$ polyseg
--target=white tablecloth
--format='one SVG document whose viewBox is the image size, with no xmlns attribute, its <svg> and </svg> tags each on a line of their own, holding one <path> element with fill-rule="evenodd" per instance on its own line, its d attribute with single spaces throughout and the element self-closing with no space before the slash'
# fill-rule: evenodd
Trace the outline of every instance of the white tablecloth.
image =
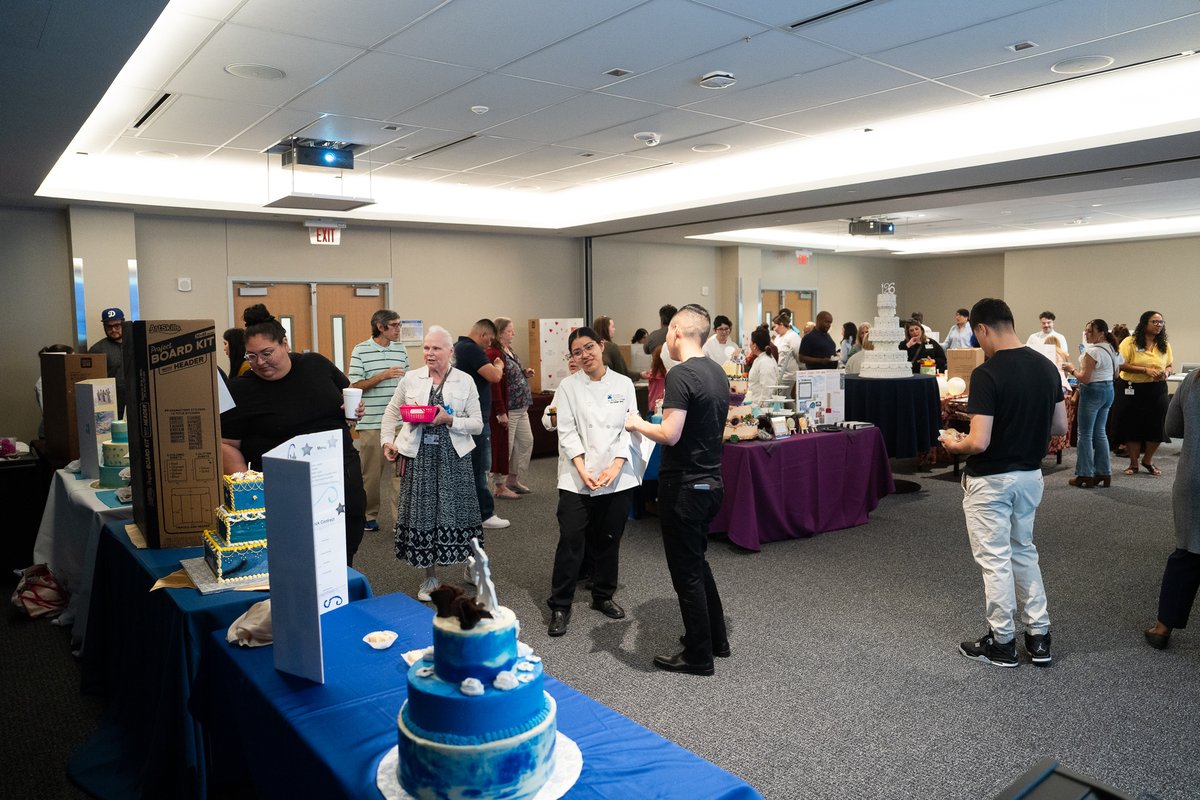
<svg viewBox="0 0 1200 800">
<path fill-rule="evenodd" d="M 99 535 L 104 524 L 111 521 L 133 520 L 132 505 L 110 508 L 96 496 L 100 490 L 91 488 L 92 481 L 65 470 L 58 470 L 55 474 L 34 546 L 34 563 L 46 563 L 70 595 L 68 610 L 60 617 L 60 624 L 73 624 L 72 643 L 81 648 L 85 638 L 89 600 Z"/>
</svg>

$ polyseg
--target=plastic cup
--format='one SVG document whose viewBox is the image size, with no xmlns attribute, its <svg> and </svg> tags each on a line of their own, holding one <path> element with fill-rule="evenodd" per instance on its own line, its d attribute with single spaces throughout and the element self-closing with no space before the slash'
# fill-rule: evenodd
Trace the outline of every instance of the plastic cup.
<svg viewBox="0 0 1200 800">
<path fill-rule="evenodd" d="M 345 418 L 351 420 L 357 420 L 357 409 L 360 402 L 362 400 L 363 390 L 349 387 L 343 389 L 344 407 Z"/>
</svg>

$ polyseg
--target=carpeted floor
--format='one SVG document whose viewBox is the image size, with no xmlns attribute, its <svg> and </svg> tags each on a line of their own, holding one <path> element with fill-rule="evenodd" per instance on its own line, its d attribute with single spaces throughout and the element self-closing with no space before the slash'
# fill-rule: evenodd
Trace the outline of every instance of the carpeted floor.
<svg viewBox="0 0 1200 800">
<path fill-rule="evenodd" d="M 708 551 L 730 621 L 732 657 L 718 661 L 715 678 L 663 674 L 651 665 L 653 654 L 674 652 L 681 626 L 653 515 L 629 522 L 623 543 L 620 601 L 630 617 L 616 623 L 591 610 L 581 587 L 568 634 L 557 640 L 545 636 L 547 587 L 556 538 L 554 460 L 535 460 L 529 482 L 535 494 L 496 503 L 513 527 L 488 534 L 487 545 L 501 602 L 515 610 L 551 673 L 614 709 L 745 779 L 767 798 L 989 798 L 1044 755 L 1137 796 L 1179 800 L 1200 797 L 1200 763 L 1193 743 L 1200 726 L 1200 631 L 1178 633 L 1167 652 L 1150 650 L 1140 632 L 1154 620 L 1160 572 L 1173 544 L 1170 492 L 1178 452 L 1168 446 L 1160 454 L 1163 477 L 1116 475 L 1111 489 L 1078 490 L 1065 484 L 1073 472 L 1073 450 L 1060 467 L 1045 461 L 1046 489 L 1036 531 L 1053 623 L 1054 666 L 1000 670 L 960 657 L 956 644 L 985 632 L 981 580 L 968 551 L 958 486 L 948 467 L 915 473 L 910 462 L 893 462 L 894 471 L 920 483 L 922 492 L 886 498 L 863 527 L 771 545 L 753 555 L 715 536 Z M 98 720 L 99 703 L 78 693 L 78 670 L 68 651 L 66 631 L 9 614 L 1 628 L 6 731 L 0 755 L 7 796 L 77 797 L 61 766 Z M 368 534 L 356 563 L 378 593 L 416 592 L 422 575 L 393 558 L 390 532 Z M 451 568 L 444 577 L 461 580 L 461 568 Z"/>
</svg>

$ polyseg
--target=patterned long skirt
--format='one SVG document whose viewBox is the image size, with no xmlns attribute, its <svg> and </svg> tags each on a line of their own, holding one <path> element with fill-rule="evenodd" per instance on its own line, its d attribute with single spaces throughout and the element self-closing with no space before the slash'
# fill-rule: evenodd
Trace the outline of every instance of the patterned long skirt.
<svg viewBox="0 0 1200 800">
<path fill-rule="evenodd" d="M 436 444 L 427 444 L 423 441 L 416 458 L 404 458 L 404 472 L 401 481 L 394 536 L 396 557 L 417 568 L 465 562 L 470 554 L 470 539 L 476 538 L 484 545 L 480 514 L 470 454 L 459 458 L 455 450 L 447 428 L 439 425 L 427 427 L 424 435 L 436 435 L 438 440 Z"/>
</svg>

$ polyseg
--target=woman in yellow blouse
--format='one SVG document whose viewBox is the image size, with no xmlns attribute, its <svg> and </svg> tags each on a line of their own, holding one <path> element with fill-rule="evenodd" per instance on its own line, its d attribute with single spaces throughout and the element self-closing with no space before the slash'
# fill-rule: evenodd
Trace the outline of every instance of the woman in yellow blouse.
<svg viewBox="0 0 1200 800">
<path fill-rule="evenodd" d="M 1172 372 L 1173 354 L 1166 337 L 1164 316 L 1155 311 L 1146 311 L 1141 316 L 1137 326 L 1130 336 L 1120 343 L 1119 353 L 1123 360 L 1120 369 L 1120 378 L 1126 383 L 1117 389 L 1124 401 L 1117 432 L 1117 441 L 1125 441 L 1130 464 L 1124 473 L 1130 477 L 1139 471 L 1139 453 L 1141 457 L 1140 465 L 1152 475 L 1159 476 L 1162 472 L 1153 463 L 1153 457 L 1163 438 L 1163 430 L 1168 398 L 1166 379 Z"/>
</svg>

